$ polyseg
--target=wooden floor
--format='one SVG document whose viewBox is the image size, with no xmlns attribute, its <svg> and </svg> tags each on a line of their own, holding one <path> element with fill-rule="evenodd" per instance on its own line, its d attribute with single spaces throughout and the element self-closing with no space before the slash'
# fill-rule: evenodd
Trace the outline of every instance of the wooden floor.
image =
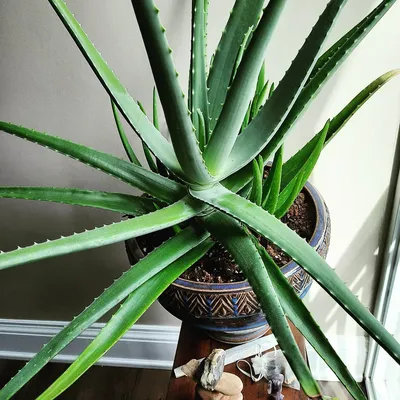
<svg viewBox="0 0 400 400">
<path fill-rule="evenodd" d="M 148 370 L 128 368 L 104 367 L 97 366 L 92 368 L 64 393 L 57 398 L 63 400 L 163 400 L 166 393 L 171 371 L 157 370 Z M 59 363 L 50 363 L 42 370 L 40 374 L 24 387 L 12 400 L 33 400 L 47 388 L 69 365 Z M 24 366 L 25 362 L 10 360 L 0 360 L 0 388 Z M 322 388 L 325 395 L 334 396 L 341 400 L 351 400 L 351 398 L 338 382 L 320 382 Z"/>
<path fill-rule="evenodd" d="M 166 392 L 171 372 L 163 370 L 149 370 L 128 368 L 106 367 L 95 366 L 88 371 L 74 384 L 64 393 L 57 398 L 61 400 L 161 400 Z M 13 397 L 12 400 L 33 400 L 47 388 L 69 365 L 58 363 L 50 363 L 30 382 Z M 18 361 L 0 360 L 0 388 L 25 365 L 25 362 Z"/>
</svg>

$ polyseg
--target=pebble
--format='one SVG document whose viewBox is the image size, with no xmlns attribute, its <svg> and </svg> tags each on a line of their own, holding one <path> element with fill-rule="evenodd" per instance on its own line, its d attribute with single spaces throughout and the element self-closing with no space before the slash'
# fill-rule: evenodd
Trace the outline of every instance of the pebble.
<svg viewBox="0 0 400 400">
<path fill-rule="evenodd" d="M 243 400 L 243 395 L 240 393 L 230 396 L 225 395 L 219 392 L 214 391 L 212 392 L 207 390 L 203 388 L 199 385 L 197 385 L 196 390 L 198 394 L 202 400 Z"/>
<path fill-rule="evenodd" d="M 241 380 L 238 376 L 235 375 L 230 373 L 224 372 L 221 377 L 221 379 L 220 379 L 215 387 L 215 391 L 216 391 L 228 396 L 233 396 L 239 394 L 243 389 L 243 384 Z"/>
</svg>

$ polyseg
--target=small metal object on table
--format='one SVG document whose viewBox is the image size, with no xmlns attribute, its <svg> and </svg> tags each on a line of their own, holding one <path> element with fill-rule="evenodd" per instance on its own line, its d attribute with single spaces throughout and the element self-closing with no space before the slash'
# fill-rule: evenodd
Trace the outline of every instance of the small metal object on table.
<svg viewBox="0 0 400 400">
<path fill-rule="evenodd" d="M 212 339 L 200 330 L 194 328 L 187 324 L 183 323 L 181 330 L 174 362 L 174 368 L 178 367 L 186 363 L 191 359 L 199 359 L 208 356 L 214 348 L 229 349 L 231 345 L 224 344 Z M 229 372 L 239 376 L 242 381 L 244 386 L 243 393 L 244 400 L 250 400 L 267 399 L 267 382 L 264 378 L 260 382 L 255 383 L 239 371 L 236 367 L 236 362 L 225 367 L 225 372 Z M 175 378 L 173 371 L 172 372 L 167 393 L 166 400 L 195 400 L 195 388 L 196 384 L 192 379 L 185 377 L 179 378 Z M 303 392 L 284 387 L 283 392 L 284 400 L 307 400 L 308 398 Z M 291 329 L 302 354 L 306 359 L 306 352 L 304 338 L 292 324 Z"/>
</svg>

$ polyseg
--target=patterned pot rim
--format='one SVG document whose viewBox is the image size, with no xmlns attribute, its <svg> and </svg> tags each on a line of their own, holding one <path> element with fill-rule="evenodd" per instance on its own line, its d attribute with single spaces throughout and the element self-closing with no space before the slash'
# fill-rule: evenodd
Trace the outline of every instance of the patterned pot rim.
<svg viewBox="0 0 400 400">
<path fill-rule="evenodd" d="M 327 221 L 327 210 L 322 196 L 318 191 L 311 183 L 307 182 L 304 188 L 309 196 L 313 201 L 316 214 L 316 219 L 314 231 L 309 243 L 311 247 L 316 248 L 321 244 L 324 238 L 324 233 L 326 229 Z M 213 283 L 197 282 L 178 277 L 171 285 L 176 287 L 198 291 L 207 292 L 217 292 L 246 291 L 253 291 L 247 280 L 238 282 L 220 283 Z M 281 271 L 288 277 L 297 272 L 300 267 L 294 260 L 281 267 Z"/>
</svg>

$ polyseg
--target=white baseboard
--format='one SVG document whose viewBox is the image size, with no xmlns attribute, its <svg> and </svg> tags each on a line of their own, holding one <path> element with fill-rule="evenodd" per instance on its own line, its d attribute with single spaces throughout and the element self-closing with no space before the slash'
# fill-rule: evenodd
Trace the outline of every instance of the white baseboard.
<svg viewBox="0 0 400 400">
<path fill-rule="evenodd" d="M 180 327 L 172 326 L 144 325 L 134 325 L 123 337 L 106 355 L 99 360 L 98 365 L 159 369 L 171 369 L 179 335 Z M 29 360 L 55 335 L 65 326 L 67 322 L 51 321 L 20 320 L 0 319 L 0 358 Z M 367 342 L 364 336 L 328 336 L 328 338 L 357 381 L 362 381 L 367 351 Z M 97 323 L 84 332 L 67 347 L 54 361 L 71 363 L 80 353 L 100 331 L 104 324 Z M 338 380 L 310 346 L 307 346 L 308 356 L 311 369 L 315 379 L 333 381 Z"/>
<path fill-rule="evenodd" d="M 176 326 L 134 325 L 124 336 L 106 355 L 99 360 L 98 365 L 159 369 L 172 369 L 180 328 Z M 54 321 L 20 320 L 0 319 L 0 358 L 29 360 L 54 336 L 68 323 L 65 322 Z M 97 322 L 75 339 L 54 361 L 71 363 L 96 336 L 104 325 Z"/>
</svg>

